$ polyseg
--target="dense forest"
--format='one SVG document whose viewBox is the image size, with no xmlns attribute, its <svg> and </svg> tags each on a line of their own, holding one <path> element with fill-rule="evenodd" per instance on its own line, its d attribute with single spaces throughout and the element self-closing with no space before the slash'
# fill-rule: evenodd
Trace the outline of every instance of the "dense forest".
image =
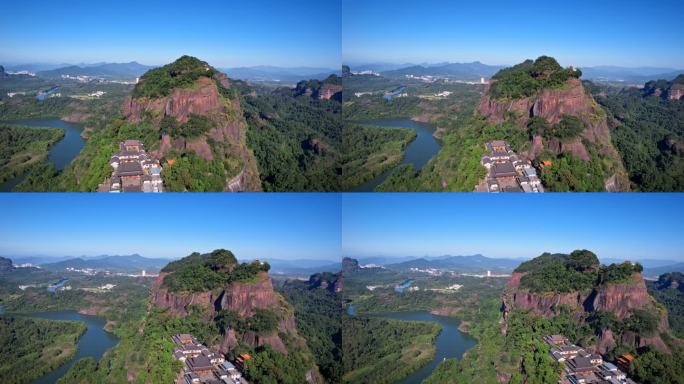
<svg viewBox="0 0 684 384">
<path fill-rule="evenodd" d="M 674 272 L 661 275 L 657 281 L 653 282 L 651 281 L 647 282 L 648 290 L 650 294 L 667 308 L 668 314 L 668 318 L 670 326 L 675 335 L 680 338 L 684 338 L 684 274 L 677 272 Z"/>
<path fill-rule="evenodd" d="M 616 89 L 612 87 L 600 86 L 585 82 L 597 100 L 609 116 L 609 123 L 614 144 L 620 154 L 634 190 L 641 191 L 684 191 L 684 101 L 661 98 L 644 90 L 633 88 Z M 667 87 L 671 86 L 670 82 L 665 82 Z"/>
<path fill-rule="evenodd" d="M 265 91 L 255 94 L 253 88 L 245 88 L 242 107 L 248 125 L 247 138 L 247 145 L 253 151 L 258 163 L 258 167 L 263 189 L 267 191 L 340 191 L 341 168 L 339 162 L 342 142 L 341 106 L 339 102 L 334 100 L 325 100 L 299 95 L 287 88 L 281 88 L 271 91 Z"/>
<path fill-rule="evenodd" d="M 322 375 L 331 383 L 339 383 L 342 375 L 342 337 L 341 320 L 343 312 L 340 300 L 337 294 L 328 289 L 323 289 L 319 287 L 310 287 L 306 282 L 298 281 L 288 281 L 279 290 L 293 306 L 295 311 L 295 319 L 298 331 L 306 340 Z"/>
<path fill-rule="evenodd" d="M 81 335 L 86 331 L 86 327 L 83 323 L 72 321 L 54 321 L 6 315 L 0 315 L 0 359 L 3 363 L 0 367 L 0 382 L 21 384 L 29 382 L 55 369 L 73 356 L 76 352 L 76 344 Z"/>
<path fill-rule="evenodd" d="M 64 137 L 64 131 L 56 128 L 39 128 L 21 127 L 5 124 L 0 124 L 0 183 L 20 175 L 24 173 L 33 166 L 40 164 L 47 159 L 49 147 L 59 141 Z"/>
</svg>

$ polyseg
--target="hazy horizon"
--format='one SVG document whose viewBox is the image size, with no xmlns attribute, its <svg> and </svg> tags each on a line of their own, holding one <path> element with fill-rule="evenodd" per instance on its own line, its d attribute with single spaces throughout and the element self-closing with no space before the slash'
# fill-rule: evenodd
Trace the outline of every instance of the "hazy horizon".
<svg viewBox="0 0 684 384">
<path fill-rule="evenodd" d="M 61 0 L 36 4 L 11 2 L 4 5 L 0 20 L 3 39 L 0 55 L 3 61 L 20 64 L 44 61 L 46 56 L 53 63 L 112 62 L 130 62 L 131 56 L 141 63 L 168 63 L 185 54 L 198 57 L 219 67 L 255 66 L 261 63 L 282 66 L 340 67 L 340 14 L 339 1 L 325 1 L 305 0 L 285 3 L 273 0 L 223 2 L 218 0 L 209 0 L 192 6 L 176 0 L 166 1 L 157 0 L 141 2 L 130 0 L 122 0 L 115 3 L 80 0 Z M 318 16 L 305 18 L 306 28 L 294 21 L 311 14 Z"/>
<path fill-rule="evenodd" d="M 323 194 L 300 195 L 290 194 L 274 194 L 265 199 L 263 194 L 231 194 L 229 200 L 223 193 L 179 194 L 122 194 L 117 196 L 97 194 L 37 194 L 7 193 L 0 195 L 0 206 L 5 207 L 0 223 L 0 255 L 12 255 L 26 257 L 38 255 L 58 257 L 72 255 L 128 255 L 137 253 L 149 257 L 180 258 L 195 252 L 207 252 L 222 248 L 230 250 L 240 259 L 268 258 L 279 259 L 340 259 L 340 196 Z"/>
<path fill-rule="evenodd" d="M 533 258 L 545 252 L 568 253 L 578 248 L 593 251 L 600 259 L 663 259 L 684 261 L 684 253 L 679 240 L 678 219 L 684 212 L 679 195 L 638 193 L 634 194 L 566 193 L 529 195 L 523 194 L 511 194 L 493 199 L 487 194 L 466 193 L 446 194 L 420 193 L 416 194 L 373 194 L 361 196 L 346 193 L 342 199 L 342 255 L 355 255 L 363 257 L 418 255 L 431 256 L 480 254 L 494 258 Z"/>
<path fill-rule="evenodd" d="M 684 13 L 684 3 L 671 0 L 660 0 L 649 2 L 624 2 L 613 0 L 597 2 L 586 0 L 571 2 L 551 2 L 540 0 L 469 2 L 446 2 L 438 0 L 426 0 L 419 3 L 404 0 L 367 2 L 360 0 L 343 0 L 342 12 L 343 62 L 465 62 L 516 63 L 545 54 L 554 57 L 566 66 L 589 67 L 602 65 L 642 67 L 646 66 L 681 68 L 684 64 L 684 52 L 680 48 L 684 39 L 684 31 L 674 23 L 659 23 L 657 28 L 644 27 L 640 20 L 669 20 L 671 15 Z"/>
</svg>

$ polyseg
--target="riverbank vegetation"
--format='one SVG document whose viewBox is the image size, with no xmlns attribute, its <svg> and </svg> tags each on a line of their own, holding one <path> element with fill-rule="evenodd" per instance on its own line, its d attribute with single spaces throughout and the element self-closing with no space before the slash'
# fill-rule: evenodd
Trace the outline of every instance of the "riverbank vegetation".
<svg viewBox="0 0 684 384">
<path fill-rule="evenodd" d="M 0 319 L 0 359 L 3 363 L 0 367 L 0 382 L 21 384 L 29 382 L 53 370 L 71 358 L 76 352 L 76 345 L 79 338 L 87 330 L 84 323 L 73 321 L 57 321 L 27 318 L 18 316 L 2 315 Z"/>
<path fill-rule="evenodd" d="M 435 352 L 434 341 L 442 328 L 435 322 L 406 321 L 364 317 L 352 317 L 344 316 L 342 324 L 342 361 L 344 373 L 342 383 L 392 383 L 408 375 L 431 360 Z"/>
<path fill-rule="evenodd" d="M 379 175 L 399 163 L 403 159 L 405 147 L 416 138 L 416 131 L 406 128 L 386 128 L 365 126 L 358 124 L 347 124 L 343 132 L 343 144 L 342 171 L 343 177 L 342 190 L 350 190 Z"/>
<path fill-rule="evenodd" d="M 63 130 L 55 128 L 37 128 L 4 124 L 0 124 L 0 184 L 15 177 L 22 175 L 32 167 L 41 163 L 47 159 L 49 148 L 63 138 L 65 134 Z"/>
</svg>

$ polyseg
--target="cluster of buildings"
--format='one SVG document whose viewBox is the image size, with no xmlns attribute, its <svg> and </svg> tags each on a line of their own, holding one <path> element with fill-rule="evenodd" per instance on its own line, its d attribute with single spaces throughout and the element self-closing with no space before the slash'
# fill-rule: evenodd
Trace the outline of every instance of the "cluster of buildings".
<svg viewBox="0 0 684 384">
<path fill-rule="evenodd" d="M 135 80 L 109 80 L 99 76 L 76 75 L 74 76 L 67 74 L 62 74 L 61 77 L 64 80 L 73 80 L 82 83 L 111 83 L 131 85 L 132 84 L 137 84 L 139 81 L 139 79 L 137 76 Z"/>
<path fill-rule="evenodd" d="M 110 161 L 113 171 L 111 177 L 98 187 L 98 192 L 163 192 L 163 182 L 161 176 L 162 168 L 158 160 L 153 158 L 147 154 L 142 143 L 138 140 L 127 140 L 120 143 L 120 151 L 111 157 Z"/>
<path fill-rule="evenodd" d="M 561 335 L 550 335 L 542 338 L 550 347 L 549 353 L 554 360 L 565 365 L 559 383 L 564 384 L 636 384 L 633 380 L 629 379 L 624 372 L 629 370 L 630 365 L 634 357 L 630 355 L 624 355 L 619 358 L 616 365 L 609 362 L 604 361 L 601 355 L 595 353 L 591 353 L 576 345 L 568 343 L 568 339 Z"/>
<path fill-rule="evenodd" d="M 241 372 L 244 368 L 244 362 L 252 358 L 247 354 L 241 354 L 235 359 L 234 363 L 226 360 L 222 354 L 210 351 L 207 347 L 198 342 L 194 336 L 190 334 L 177 334 L 171 337 L 175 346 L 173 354 L 176 359 L 184 363 L 182 374 L 182 379 L 177 380 L 176 384 L 249 384 L 247 380 L 243 377 Z"/>
<path fill-rule="evenodd" d="M 528 160 L 521 159 L 510 147 L 507 142 L 500 140 L 496 140 L 485 144 L 486 152 L 481 159 L 481 163 L 487 170 L 487 175 L 485 179 L 475 190 L 479 192 L 544 192 L 544 189 L 538 176 L 536 170 Z"/>
</svg>

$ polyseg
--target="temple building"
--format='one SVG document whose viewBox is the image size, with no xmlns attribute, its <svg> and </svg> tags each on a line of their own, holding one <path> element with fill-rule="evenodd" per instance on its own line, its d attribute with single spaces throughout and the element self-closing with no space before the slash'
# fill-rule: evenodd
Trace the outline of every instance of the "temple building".
<svg viewBox="0 0 684 384">
<path fill-rule="evenodd" d="M 138 140 L 127 140 L 119 144 L 119 152 L 111 157 L 110 164 L 113 169 L 112 176 L 98 187 L 98 191 L 105 192 L 163 192 L 163 182 L 161 176 L 162 167 L 157 159 L 155 159 L 146 152 L 142 143 Z"/>
<path fill-rule="evenodd" d="M 528 160 L 522 159 L 511 149 L 507 142 L 500 140 L 495 140 L 485 144 L 486 153 L 482 156 L 481 163 L 487 170 L 487 175 L 483 181 L 477 186 L 476 191 L 481 192 L 544 192 L 544 189 L 538 176 L 535 169 Z"/>
</svg>

